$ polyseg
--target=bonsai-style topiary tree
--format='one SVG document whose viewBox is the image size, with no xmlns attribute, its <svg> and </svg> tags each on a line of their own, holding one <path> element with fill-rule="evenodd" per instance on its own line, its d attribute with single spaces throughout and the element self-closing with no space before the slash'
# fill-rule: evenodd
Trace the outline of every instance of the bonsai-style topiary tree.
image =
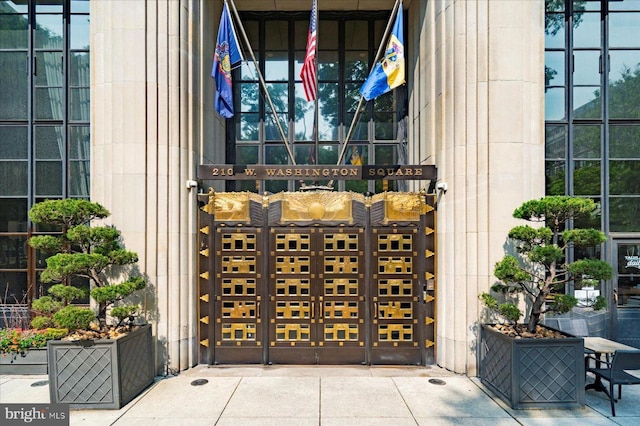
<svg viewBox="0 0 640 426">
<path fill-rule="evenodd" d="M 592 199 L 564 196 L 550 196 L 537 200 L 527 201 L 514 211 L 513 217 L 525 220 L 544 223 L 545 226 L 535 228 L 528 225 L 522 225 L 512 228 L 508 235 L 509 239 L 514 242 L 517 256 L 507 255 L 495 265 L 494 274 L 501 282 L 492 286 L 492 291 L 506 294 L 515 293 L 524 294 L 528 313 L 527 332 L 534 333 L 542 315 L 549 312 L 562 313 L 567 312 L 577 305 L 577 299 L 570 295 L 555 295 L 549 304 L 546 300 L 555 292 L 564 290 L 564 286 L 571 281 L 578 283 L 585 281 L 594 282 L 612 278 L 612 267 L 606 262 L 599 259 L 581 259 L 568 263 L 566 259 L 567 249 L 571 247 L 587 247 L 598 246 L 607 239 L 600 230 L 575 228 L 566 229 L 567 224 L 575 224 L 574 220 L 592 215 L 597 207 Z M 523 314 L 515 303 L 499 303 L 493 294 L 483 292 L 480 297 L 487 307 L 515 325 Z"/>
<path fill-rule="evenodd" d="M 49 289 L 50 296 L 43 296 L 33 302 L 33 309 L 39 315 L 31 322 L 34 327 L 41 328 L 53 325 L 75 331 L 89 328 L 91 322 L 97 318 L 99 331 L 107 331 L 107 313 L 118 320 L 118 327 L 137 312 L 139 306 L 130 304 L 116 304 L 136 291 L 146 287 L 145 279 L 139 276 L 129 277 L 129 267 L 137 262 L 138 258 L 136 253 L 126 250 L 120 242 L 120 232 L 109 226 L 90 227 L 91 220 L 108 217 L 110 213 L 100 204 L 78 199 L 65 199 L 61 200 L 48 200 L 34 205 L 29 212 L 29 217 L 34 223 L 61 226 L 62 234 L 58 236 L 49 235 L 35 236 L 29 240 L 29 244 L 36 249 L 55 254 L 46 259 L 47 266 L 40 276 L 43 283 L 57 283 Z M 89 296 L 96 302 L 97 314 L 93 309 L 76 306 L 69 303 L 85 296 L 85 290 L 70 285 L 72 277 L 80 277 L 88 279 L 90 284 Z M 125 277 L 124 282 L 112 283 L 110 278 Z"/>
</svg>

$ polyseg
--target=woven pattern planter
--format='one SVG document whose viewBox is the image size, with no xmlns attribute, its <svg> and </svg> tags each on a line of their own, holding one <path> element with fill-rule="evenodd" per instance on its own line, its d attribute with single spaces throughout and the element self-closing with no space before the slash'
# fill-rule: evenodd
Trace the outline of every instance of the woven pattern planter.
<svg viewBox="0 0 640 426">
<path fill-rule="evenodd" d="M 51 403 L 69 403 L 71 408 L 98 409 L 118 409 L 127 404 L 154 381 L 151 326 L 146 325 L 123 337 L 113 340 L 77 341 L 79 342 L 52 341 L 48 343 L 49 380 Z"/>
<path fill-rule="evenodd" d="M 514 409 L 536 409 L 575 408 L 585 406 L 584 339 L 572 337 L 561 339 L 514 339 L 499 332 L 484 324 L 482 328 L 480 371 L 481 382 L 507 403 Z"/>
</svg>

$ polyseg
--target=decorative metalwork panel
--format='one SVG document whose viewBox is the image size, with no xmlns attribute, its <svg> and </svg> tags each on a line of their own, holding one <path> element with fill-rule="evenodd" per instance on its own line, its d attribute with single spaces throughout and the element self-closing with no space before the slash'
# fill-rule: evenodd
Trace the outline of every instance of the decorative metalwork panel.
<svg viewBox="0 0 640 426">
<path fill-rule="evenodd" d="M 332 234 L 324 235 L 323 246 L 324 251 L 355 251 L 359 250 L 359 239 L 358 234 Z"/>
<path fill-rule="evenodd" d="M 359 342 L 359 329 L 358 324 L 340 323 L 336 323 L 332 324 L 324 324 L 323 340 L 327 342 Z"/>
<path fill-rule="evenodd" d="M 221 281 L 221 294 L 225 296 L 256 296 L 256 279 L 252 278 L 222 278 Z"/>
<path fill-rule="evenodd" d="M 275 284 L 275 291 L 276 295 L 281 296 L 310 296 L 310 279 L 292 278 L 288 279 L 276 279 Z"/>
<path fill-rule="evenodd" d="M 413 302 L 397 302 L 393 301 L 391 302 L 382 302 L 378 303 L 378 318 L 405 319 L 413 319 Z"/>
<path fill-rule="evenodd" d="M 289 323 L 287 324 L 276 324 L 275 329 L 275 333 L 276 341 L 281 342 L 309 342 L 311 338 L 310 335 L 310 324 L 306 323 Z"/>
<path fill-rule="evenodd" d="M 414 338 L 413 327 L 411 324 L 378 324 L 378 340 L 381 342 L 414 342 Z"/>
<path fill-rule="evenodd" d="M 413 279 L 378 279 L 378 296 L 412 296 L 413 292 Z"/>
<path fill-rule="evenodd" d="M 256 263 L 256 256 L 223 256 L 221 260 L 221 268 L 223 273 L 230 274 L 240 273 L 244 274 L 249 273 L 255 273 L 257 264 Z"/>
<path fill-rule="evenodd" d="M 221 314 L 222 318 L 256 318 L 256 307 L 257 305 L 255 301 L 222 301 Z"/>
<path fill-rule="evenodd" d="M 413 243 L 412 235 L 408 234 L 384 234 L 382 235 L 378 235 L 378 241 L 377 250 L 383 252 L 411 251 L 413 246 L 412 241 Z"/>
<path fill-rule="evenodd" d="M 276 266 L 275 270 L 276 274 L 309 274 L 311 261 L 310 257 L 306 256 L 276 256 Z"/>
<path fill-rule="evenodd" d="M 359 303 L 356 301 L 329 301 L 323 303 L 323 319 L 344 318 L 359 318 Z"/>
<path fill-rule="evenodd" d="M 281 301 L 276 303 L 275 318 L 297 319 L 302 318 L 307 319 L 311 318 L 311 303 L 304 301 Z"/>
<path fill-rule="evenodd" d="M 257 246 L 256 243 L 256 234 L 241 234 L 225 233 L 220 236 L 221 242 L 221 249 L 224 251 L 255 251 Z"/>
<path fill-rule="evenodd" d="M 359 260 L 358 256 L 325 256 L 324 259 L 324 274 L 358 274 Z"/>
<path fill-rule="evenodd" d="M 324 280 L 324 296 L 357 296 L 360 294 L 359 289 L 359 280 L 355 278 L 330 278 Z"/>
<path fill-rule="evenodd" d="M 310 251 L 310 234 L 279 234 L 275 236 L 276 241 L 275 245 L 275 249 L 277 252 L 300 251 Z"/>
<path fill-rule="evenodd" d="M 398 256 L 388 257 L 378 257 L 378 272 L 381 274 L 411 274 L 413 270 L 413 258 L 410 256 L 404 256 L 406 257 Z"/>
<path fill-rule="evenodd" d="M 248 341 L 256 341 L 256 323 L 222 323 L 221 327 L 222 333 L 222 341 L 235 341 L 239 342 Z"/>
</svg>

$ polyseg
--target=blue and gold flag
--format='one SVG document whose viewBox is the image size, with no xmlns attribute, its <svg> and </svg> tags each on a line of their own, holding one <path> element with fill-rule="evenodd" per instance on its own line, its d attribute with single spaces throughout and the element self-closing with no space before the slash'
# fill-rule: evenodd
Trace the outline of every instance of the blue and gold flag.
<svg viewBox="0 0 640 426">
<path fill-rule="evenodd" d="M 367 101 L 375 98 L 405 83 L 405 62 L 403 28 L 403 14 L 402 3 L 400 3 L 392 32 L 389 38 L 384 56 L 381 62 L 376 63 L 369 76 L 360 89 L 360 92 Z"/>
<path fill-rule="evenodd" d="M 218 32 L 212 71 L 211 75 L 214 77 L 216 83 L 215 102 L 215 110 L 222 116 L 226 118 L 231 118 L 234 114 L 233 96 L 231 70 L 232 66 L 243 60 L 233 25 L 229 13 L 226 1 L 225 1 Z"/>
</svg>

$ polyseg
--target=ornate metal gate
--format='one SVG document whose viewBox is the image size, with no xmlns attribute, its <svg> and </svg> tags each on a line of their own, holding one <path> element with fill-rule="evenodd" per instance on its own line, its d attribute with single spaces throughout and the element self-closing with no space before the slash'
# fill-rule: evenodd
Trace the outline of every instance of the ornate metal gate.
<svg viewBox="0 0 640 426">
<path fill-rule="evenodd" d="M 355 193 L 280 193 L 266 198 L 252 193 L 211 193 L 200 197 L 200 282 L 199 286 L 200 360 L 204 363 L 374 364 L 428 364 L 434 362 L 434 251 L 435 210 L 427 202 L 427 195 L 415 193 L 384 193 L 367 198 Z"/>
</svg>

